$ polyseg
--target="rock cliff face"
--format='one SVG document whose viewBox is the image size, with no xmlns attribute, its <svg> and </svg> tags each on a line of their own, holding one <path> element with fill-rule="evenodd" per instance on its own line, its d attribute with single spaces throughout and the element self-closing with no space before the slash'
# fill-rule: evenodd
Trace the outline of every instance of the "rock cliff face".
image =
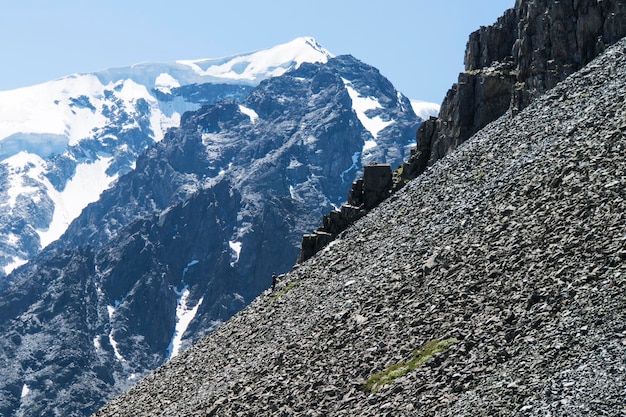
<svg viewBox="0 0 626 417">
<path fill-rule="evenodd" d="M 348 416 L 621 415 L 626 413 L 626 323 L 626 175 L 626 38 L 511 118 L 505 114 L 357 222 L 324 250 L 286 275 L 274 293 L 268 291 L 223 326 L 96 413 L 97 417 L 171 415 L 273 415 Z"/>
<path fill-rule="evenodd" d="M 300 261 L 308 259 L 330 242 L 342 231 L 385 198 L 402 187 L 405 183 L 421 174 L 427 167 L 445 156 L 478 131 L 507 112 L 513 115 L 523 109 L 533 100 L 582 67 L 607 47 L 626 35 L 626 2 L 622 0 L 600 1 L 590 0 L 564 1 L 542 0 L 518 0 L 514 8 L 506 11 L 494 25 L 481 28 L 470 35 L 465 54 L 465 70 L 445 96 L 438 118 L 432 117 L 421 124 L 416 136 L 417 145 L 399 170 L 395 172 L 393 184 L 370 190 L 362 189 L 363 179 L 353 185 L 351 194 L 373 199 L 377 204 L 366 204 L 360 197 L 345 206 L 326 215 L 322 225 L 315 231 L 303 237 Z"/>
<path fill-rule="evenodd" d="M 410 162 L 413 166 L 410 171 L 418 174 L 448 153 L 479 130 L 508 111 L 514 114 L 520 111 L 536 98 L 573 73 L 577 71 L 612 44 L 626 35 L 626 2 L 622 0 L 568 0 L 564 1 L 546 0 L 518 0 L 514 8 L 507 11 L 494 25 L 482 28 L 470 35 L 465 54 L 465 71 L 459 75 L 459 80 L 448 92 L 442 104 L 439 117 L 425 122 L 417 135 L 418 149 Z"/>
<path fill-rule="evenodd" d="M 394 183 L 392 170 L 389 164 L 377 164 L 373 163 L 364 167 L 363 177 L 353 183 L 349 193 L 347 203 L 341 205 L 340 209 L 334 209 L 324 216 L 322 224 L 313 233 L 304 235 L 302 240 L 300 253 L 298 257 L 298 263 L 302 262 L 313 256 L 345 230 L 353 223 L 390 196 L 393 190 Z"/>
</svg>

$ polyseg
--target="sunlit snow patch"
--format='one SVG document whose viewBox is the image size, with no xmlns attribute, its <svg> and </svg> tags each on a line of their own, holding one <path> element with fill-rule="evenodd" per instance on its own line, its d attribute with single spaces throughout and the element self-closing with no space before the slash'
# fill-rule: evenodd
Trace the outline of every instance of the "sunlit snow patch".
<svg viewBox="0 0 626 417">
<path fill-rule="evenodd" d="M 234 266 L 239 260 L 240 255 L 242 246 L 242 243 L 240 242 L 233 241 L 229 241 L 229 246 L 230 248 L 233 252 L 233 256 L 234 260 L 230 263 L 231 267 L 235 267 Z"/>
<path fill-rule="evenodd" d="M 22 259 L 18 257 L 13 257 L 13 261 L 5 266 L 4 269 L 5 274 L 8 275 L 15 269 L 22 265 L 23 265 L 29 261 Z"/>
<path fill-rule="evenodd" d="M 46 186 L 49 197 L 53 200 L 55 207 L 52 221 L 47 230 L 36 230 L 40 237 L 42 248 L 59 238 L 65 231 L 70 223 L 77 217 L 88 204 L 98 200 L 99 196 L 104 190 L 108 189 L 117 176 L 111 177 L 105 173 L 113 158 L 101 158 L 93 163 L 77 165 L 74 177 L 67 184 L 63 191 L 57 191 L 42 173 L 38 173 L 37 180 L 43 182 Z"/>
<path fill-rule="evenodd" d="M 19 398 L 23 398 L 27 396 L 30 392 L 30 388 L 25 384 L 24 383 L 21 392 L 21 397 Z"/>
<path fill-rule="evenodd" d="M 440 109 L 440 104 L 433 103 L 417 100 L 410 100 L 413 110 L 417 116 L 424 120 L 428 119 L 432 116 L 436 117 L 439 113 Z"/>
<path fill-rule="evenodd" d="M 42 176 L 45 168 L 46 162 L 40 157 L 34 154 L 22 151 L 2 161 L 2 164 L 7 165 L 9 187 L 7 194 L 9 198 L 7 203 L 10 208 L 14 208 L 17 200 L 18 196 L 23 196 L 29 194 L 36 194 L 40 189 L 31 185 L 24 186 L 24 176 L 35 179 L 38 183 L 38 178 Z"/>
<path fill-rule="evenodd" d="M 122 362 L 126 362 L 124 358 L 119 351 L 117 342 L 114 338 L 113 336 L 113 332 L 111 331 L 108 336 L 110 345 L 111 345 L 114 351 L 114 353 L 117 359 Z"/>
<path fill-rule="evenodd" d="M 367 141 L 364 147 L 363 151 L 373 148 L 377 146 L 376 140 L 379 132 L 388 126 L 394 123 L 393 121 L 383 121 L 379 115 L 371 118 L 366 115 L 366 111 L 382 108 L 380 102 L 374 97 L 363 97 L 356 91 L 349 80 L 343 79 L 344 84 L 352 101 L 352 106 L 359 120 L 366 130 L 367 130 L 373 135 L 373 140 Z"/>
<path fill-rule="evenodd" d="M 99 335 L 95 337 L 94 336 L 93 343 L 94 347 L 96 350 L 98 352 L 102 350 L 102 348 L 100 340 L 100 336 Z"/>
<path fill-rule="evenodd" d="M 294 158 L 292 158 L 288 167 L 286 168 L 289 169 L 294 169 L 303 166 L 303 163 Z"/>
<path fill-rule="evenodd" d="M 177 301 L 176 315 L 177 317 L 175 329 L 173 337 L 168 348 L 168 360 L 179 354 L 182 343 L 182 337 L 187 328 L 196 314 L 198 309 L 204 299 L 202 297 L 196 305 L 190 308 L 187 304 L 190 293 L 188 286 L 185 286 L 181 292 L 175 291 L 179 297 Z"/>
<path fill-rule="evenodd" d="M 253 123 L 254 125 L 259 117 L 257 113 L 252 109 L 239 105 L 239 110 L 250 118 L 252 125 Z"/>
<path fill-rule="evenodd" d="M 364 153 L 366 151 L 374 148 L 377 146 L 378 146 L 376 141 L 374 140 L 366 140 L 362 149 Z"/>
<path fill-rule="evenodd" d="M 313 136 L 310 136 L 303 140 L 303 145 L 310 147 L 312 147 L 318 140 L 317 138 Z"/>
<path fill-rule="evenodd" d="M 114 351 L 115 357 L 121 362 L 125 362 L 125 358 L 121 354 L 118 348 L 118 344 L 113 335 L 114 328 L 112 328 L 109 333 L 108 336 L 109 343 L 112 347 Z M 107 305 L 107 309 L 109 320 L 109 322 L 112 322 L 114 318 L 115 312 L 121 301 L 115 301 L 115 306 Z M 96 345 L 96 341 L 94 339 L 94 345 Z M 99 345 L 99 340 L 98 343 Z"/>
<path fill-rule="evenodd" d="M 6 204 L 13 209 L 19 196 L 27 196 L 37 203 L 40 197 L 40 193 L 46 193 L 54 204 L 54 211 L 52 220 L 46 229 L 36 230 L 39 235 L 42 248 L 59 238 L 65 231 L 70 223 L 75 219 L 88 204 L 97 200 L 102 192 L 111 186 L 117 175 L 112 177 L 107 175 L 106 171 L 112 161 L 112 157 L 98 159 L 92 163 L 82 163 L 77 166 L 75 174 L 67 183 L 63 191 L 58 191 L 46 176 L 46 162 L 39 156 L 26 152 L 20 152 L 1 162 L 8 168 L 9 189 L 7 190 L 8 200 Z M 24 185 L 24 179 L 29 181 L 30 185 Z"/>
<path fill-rule="evenodd" d="M 292 200 L 301 202 L 305 201 L 297 194 L 297 192 L 294 186 L 290 185 L 289 188 L 290 196 Z"/>
<path fill-rule="evenodd" d="M 179 292 L 175 287 L 174 290 L 178 297 L 177 301 L 175 330 L 167 351 L 167 361 L 180 353 L 180 349 L 182 345 L 182 338 L 187 328 L 195 316 L 199 307 L 203 303 L 203 298 L 199 299 L 197 304 L 192 307 L 188 305 L 189 297 L 190 293 L 189 286 L 185 283 L 184 278 L 190 267 L 199 263 L 199 260 L 193 260 L 184 268 L 181 281 L 184 285 L 183 289 Z"/>
<path fill-rule="evenodd" d="M 167 94 L 171 94 L 171 88 L 177 88 L 181 86 L 179 82 L 173 77 L 167 73 L 162 73 L 155 79 L 155 88 Z"/>
<path fill-rule="evenodd" d="M 113 318 L 113 316 L 115 312 L 115 307 L 111 306 L 112 305 L 107 305 L 107 310 L 110 322 Z"/>
</svg>

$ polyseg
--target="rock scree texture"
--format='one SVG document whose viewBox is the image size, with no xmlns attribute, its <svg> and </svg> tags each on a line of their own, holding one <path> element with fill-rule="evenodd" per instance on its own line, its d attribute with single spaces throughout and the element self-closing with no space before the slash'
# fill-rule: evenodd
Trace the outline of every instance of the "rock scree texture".
<svg viewBox="0 0 626 417">
<path fill-rule="evenodd" d="M 266 292 L 228 322 L 97 412 L 95 416 L 336 416 L 575 416 L 626 415 L 626 40 L 622 40 L 513 117 L 505 114 L 362 218 L 319 253 L 284 276 L 275 292 Z M 380 372 L 387 374 L 387 383 L 370 390 L 365 385 Z M 443 348 L 422 358 L 420 348 L 435 345 Z M 408 363 L 419 364 L 409 371 Z"/>
</svg>

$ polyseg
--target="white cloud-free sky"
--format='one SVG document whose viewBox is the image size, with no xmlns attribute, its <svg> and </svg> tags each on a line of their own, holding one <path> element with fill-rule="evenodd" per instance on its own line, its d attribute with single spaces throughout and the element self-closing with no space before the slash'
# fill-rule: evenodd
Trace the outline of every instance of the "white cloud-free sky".
<svg viewBox="0 0 626 417">
<path fill-rule="evenodd" d="M 320 0 L 313 1 L 261 0 L 218 1 L 204 0 L 116 0 L 98 1 L 76 0 L 0 0 L 0 91 L 36 84 L 74 73 L 90 72 L 147 61 L 160 62 L 188 59 L 215 58 L 272 47 L 302 36 L 312 36 L 334 55 L 349 54 L 377 68 L 402 92 L 410 98 L 440 103 L 448 89 L 463 69 L 463 54 L 469 34 L 481 26 L 492 24 L 508 8 L 513 7 L 515 0 Z"/>
</svg>

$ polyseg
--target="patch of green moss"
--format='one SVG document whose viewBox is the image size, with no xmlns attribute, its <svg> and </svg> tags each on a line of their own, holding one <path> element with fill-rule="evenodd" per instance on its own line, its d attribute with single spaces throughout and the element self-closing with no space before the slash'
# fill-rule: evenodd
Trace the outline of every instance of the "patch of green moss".
<svg viewBox="0 0 626 417">
<path fill-rule="evenodd" d="M 385 385 L 413 370 L 417 368 L 426 362 L 436 354 L 445 351 L 452 345 L 459 341 L 455 338 L 448 338 L 450 339 L 440 340 L 436 339 L 428 342 L 419 349 L 413 351 L 412 356 L 409 360 L 400 362 L 387 367 L 386 369 L 369 377 L 367 381 L 362 385 L 361 389 L 366 392 L 375 392 Z"/>
<path fill-rule="evenodd" d="M 269 301 L 271 303 L 298 285 L 297 282 L 291 282 L 288 284 L 271 298 Z"/>
</svg>

